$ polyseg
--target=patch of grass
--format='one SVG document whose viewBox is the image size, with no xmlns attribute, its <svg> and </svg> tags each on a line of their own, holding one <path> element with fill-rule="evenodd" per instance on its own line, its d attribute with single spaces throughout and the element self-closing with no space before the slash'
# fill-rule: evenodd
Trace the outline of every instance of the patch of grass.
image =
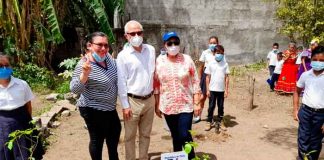
<svg viewBox="0 0 324 160">
<path fill-rule="evenodd" d="M 260 71 L 258 70 L 266 69 L 267 65 L 267 63 L 266 62 L 262 60 L 262 61 L 255 63 L 242 66 L 237 66 L 231 67 L 230 75 L 235 77 L 244 76 L 248 73 L 253 72 Z"/>
<path fill-rule="evenodd" d="M 53 92 L 54 91 L 50 89 L 45 87 L 42 85 L 37 85 L 31 84 L 31 88 L 33 92 L 39 93 L 40 95 L 44 95 L 49 94 Z"/>
<path fill-rule="evenodd" d="M 50 104 L 45 105 L 41 108 L 37 110 L 33 111 L 33 115 L 35 116 L 39 116 L 46 112 L 48 112 L 53 106 L 54 105 L 50 103 Z"/>
</svg>

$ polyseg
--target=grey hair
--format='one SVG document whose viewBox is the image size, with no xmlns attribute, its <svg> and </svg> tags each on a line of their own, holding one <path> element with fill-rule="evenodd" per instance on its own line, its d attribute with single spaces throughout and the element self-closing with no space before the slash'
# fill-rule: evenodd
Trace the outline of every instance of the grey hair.
<svg viewBox="0 0 324 160">
<path fill-rule="evenodd" d="M 125 34 L 128 33 L 128 29 L 129 25 L 134 24 L 140 25 L 139 26 L 140 28 L 143 32 L 143 27 L 138 21 L 134 20 L 131 20 L 129 21 L 125 24 L 124 29 Z"/>
<path fill-rule="evenodd" d="M 295 42 L 291 42 L 290 41 L 289 46 L 292 45 L 295 47 L 297 47 L 296 43 Z"/>
</svg>

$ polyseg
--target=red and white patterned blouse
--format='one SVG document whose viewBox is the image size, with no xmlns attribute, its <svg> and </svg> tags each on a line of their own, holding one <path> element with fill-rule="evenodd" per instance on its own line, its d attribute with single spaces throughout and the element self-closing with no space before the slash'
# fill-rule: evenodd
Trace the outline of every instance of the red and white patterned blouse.
<svg viewBox="0 0 324 160">
<path fill-rule="evenodd" d="M 160 94 L 159 108 L 164 114 L 171 115 L 171 114 L 188 113 L 193 112 L 193 95 L 201 92 L 199 84 L 199 80 L 196 68 L 194 63 L 190 56 L 182 54 L 178 54 L 177 59 L 173 62 L 168 59 L 167 55 L 161 55 L 157 58 L 156 63 L 156 67 L 154 79 L 154 90 L 155 94 Z"/>
</svg>

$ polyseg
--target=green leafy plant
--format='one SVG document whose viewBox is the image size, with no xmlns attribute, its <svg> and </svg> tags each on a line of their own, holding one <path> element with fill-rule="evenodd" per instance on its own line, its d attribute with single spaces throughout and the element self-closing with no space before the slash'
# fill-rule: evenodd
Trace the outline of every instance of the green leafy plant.
<svg viewBox="0 0 324 160">
<path fill-rule="evenodd" d="M 77 64 L 80 59 L 80 57 L 74 57 L 76 58 L 72 58 L 66 59 L 59 64 L 60 69 L 61 68 L 64 67 L 66 69 L 70 71 L 74 69 L 75 68 Z"/>
<path fill-rule="evenodd" d="M 317 150 L 313 150 L 307 153 L 303 153 L 303 160 L 309 160 L 309 158 L 308 158 L 310 154 L 317 152 Z"/>
<path fill-rule="evenodd" d="M 33 155 L 41 138 L 40 132 L 38 135 L 35 135 L 35 133 L 38 129 L 36 125 L 35 126 L 36 121 L 34 120 L 33 120 L 29 123 L 34 127 L 29 128 L 25 130 L 17 130 L 9 134 L 9 140 L 10 141 L 6 142 L 6 146 L 7 146 L 9 150 L 12 150 L 15 144 L 16 145 L 17 145 L 20 150 L 27 149 L 29 153 L 30 157 L 29 155 L 28 160 L 34 160 Z M 30 140 L 31 144 L 30 148 L 24 148 L 24 146 L 21 146 L 18 141 L 21 138 L 26 138 L 29 142 Z"/>
<path fill-rule="evenodd" d="M 59 65 L 60 68 L 64 68 L 67 69 L 63 72 L 58 74 L 58 76 L 63 77 L 63 79 L 68 80 L 70 80 L 72 77 L 73 71 L 80 59 L 80 57 L 76 57 L 74 58 L 66 59 L 59 64 Z"/>
<path fill-rule="evenodd" d="M 186 142 L 184 147 L 183 150 L 186 154 L 188 154 L 192 151 L 193 147 L 194 149 L 198 147 L 198 143 L 194 142 Z M 203 154 L 202 157 L 200 157 L 196 155 L 192 160 L 209 160 L 211 159 L 209 155 Z M 192 130 L 189 130 L 189 132 L 193 138 L 196 134 L 196 132 Z"/>
</svg>

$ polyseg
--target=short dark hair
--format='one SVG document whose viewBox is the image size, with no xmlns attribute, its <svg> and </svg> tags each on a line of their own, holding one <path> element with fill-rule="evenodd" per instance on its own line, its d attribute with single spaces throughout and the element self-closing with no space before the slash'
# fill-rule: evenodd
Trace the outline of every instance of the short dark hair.
<svg viewBox="0 0 324 160">
<path fill-rule="evenodd" d="M 277 52 L 277 56 L 283 57 L 281 56 L 283 56 L 283 52 L 279 52 L 278 54 Z"/>
<path fill-rule="evenodd" d="M 215 39 L 217 42 L 218 44 L 219 41 L 217 36 L 212 36 L 210 37 L 209 38 L 209 42 L 211 39 Z"/>
<path fill-rule="evenodd" d="M 275 46 L 279 47 L 279 44 L 277 43 L 273 43 L 273 46 Z"/>
<path fill-rule="evenodd" d="M 311 58 L 316 55 L 319 54 L 324 54 L 324 46 L 319 46 L 317 47 L 313 50 L 312 51 Z"/>
<path fill-rule="evenodd" d="M 92 32 L 94 33 L 87 34 L 83 40 L 82 43 L 82 47 L 81 52 L 82 50 L 82 54 L 84 54 L 88 51 L 87 46 L 88 43 L 92 43 L 93 42 L 93 38 L 98 36 L 103 37 L 104 37 L 108 38 L 106 34 L 102 32 Z"/>
<path fill-rule="evenodd" d="M 219 50 L 223 52 L 225 52 L 224 47 L 221 45 L 217 45 L 217 50 Z"/>
</svg>

